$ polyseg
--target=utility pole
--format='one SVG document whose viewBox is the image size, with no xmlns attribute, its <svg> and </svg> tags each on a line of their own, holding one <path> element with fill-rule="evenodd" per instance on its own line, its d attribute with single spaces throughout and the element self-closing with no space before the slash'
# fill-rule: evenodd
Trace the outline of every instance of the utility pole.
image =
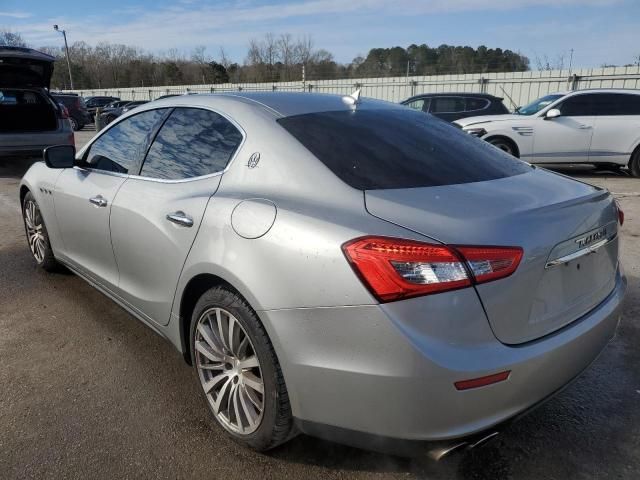
<svg viewBox="0 0 640 480">
<path fill-rule="evenodd" d="M 73 81 L 71 68 L 70 61 L 68 45 L 67 41 L 66 32 L 65 30 L 59 30 L 59 26 L 56 24 L 57 25 L 53 25 L 54 30 L 62 34 L 64 38 L 65 50 L 66 54 L 66 58 L 68 69 L 70 84 L 71 90 L 74 90 L 74 86 Z"/>
<path fill-rule="evenodd" d="M 569 76 L 571 76 L 572 72 L 572 62 L 574 50 L 573 48 L 571 49 L 570 50 L 570 57 L 569 72 Z"/>
</svg>

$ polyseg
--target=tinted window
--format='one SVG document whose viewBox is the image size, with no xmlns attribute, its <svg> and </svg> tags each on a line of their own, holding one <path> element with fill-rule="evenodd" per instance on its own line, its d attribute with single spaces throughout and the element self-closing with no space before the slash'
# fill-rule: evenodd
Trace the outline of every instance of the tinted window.
<svg viewBox="0 0 640 480">
<path fill-rule="evenodd" d="M 147 144 L 149 135 L 155 125 L 165 113 L 166 109 L 149 110 L 125 119 L 108 130 L 92 144 L 85 158 L 88 165 L 93 168 L 127 174 L 137 174 L 137 163 Z"/>
<path fill-rule="evenodd" d="M 466 98 L 466 111 L 472 111 L 486 109 L 489 105 L 489 100 L 481 98 Z"/>
<path fill-rule="evenodd" d="M 405 105 L 415 110 L 417 110 L 422 111 L 424 106 L 425 100 L 423 99 L 418 99 L 413 101 L 406 104 Z"/>
<path fill-rule="evenodd" d="M 640 115 L 640 95 L 611 93 L 612 94 L 603 94 L 593 95 L 594 110 L 594 114 L 601 116 L 636 115 Z"/>
<path fill-rule="evenodd" d="M 594 97 L 598 95 L 581 94 L 571 97 L 564 101 L 558 106 L 563 116 L 587 116 L 594 115 Z"/>
<path fill-rule="evenodd" d="M 227 165 L 242 140 L 242 134 L 233 124 L 219 114 L 206 110 L 191 108 L 178 108 L 172 113 L 159 132 L 148 153 L 140 175 L 157 178 L 175 180 L 201 176 L 222 171 Z"/>
<path fill-rule="evenodd" d="M 344 182 L 357 189 L 377 189 L 406 188 L 468 183 L 502 178 L 527 172 L 531 167 L 509 155 L 499 151 L 490 145 L 438 119 L 409 109 L 369 110 L 360 109 L 353 112 L 342 111 L 316 113 L 287 117 L 277 121 Z"/>
<path fill-rule="evenodd" d="M 465 109 L 465 99 L 460 97 L 436 97 L 432 99 L 430 113 L 450 113 L 463 112 Z"/>
</svg>

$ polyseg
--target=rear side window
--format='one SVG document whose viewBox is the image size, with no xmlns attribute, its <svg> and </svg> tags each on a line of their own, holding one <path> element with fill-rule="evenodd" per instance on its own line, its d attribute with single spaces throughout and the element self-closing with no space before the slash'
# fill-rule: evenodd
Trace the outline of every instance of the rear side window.
<svg viewBox="0 0 640 480">
<path fill-rule="evenodd" d="M 465 99 L 460 97 L 436 97 L 432 99 L 430 113 L 456 113 L 465 111 Z"/>
<path fill-rule="evenodd" d="M 142 168 L 141 175 L 160 179 L 177 180 L 197 177 L 223 171 L 242 141 L 242 134 L 229 120 L 214 112 L 207 110 L 192 108 L 177 108 L 170 116 L 160 130 L 149 151 Z"/>
<path fill-rule="evenodd" d="M 323 112 L 281 118 L 277 121 L 343 181 L 352 187 L 363 190 L 424 187 L 484 181 L 507 177 L 527 172 L 532 167 L 498 150 L 489 144 L 470 135 L 436 118 L 409 109 L 361 110 L 354 111 Z"/>
<path fill-rule="evenodd" d="M 593 95 L 593 102 L 594 114 L 600 116 L 640 115 L 640 95 L 616 93 L 611 93 L 609 94 L 603 94 Z"/>
<path fill-rule="evenodd" d="M 144 112 L 127 118 L 108 130 L 97 139 L 91 146 L 85 157 L 87 165 L 91 168 L 126 174 L 136 174 L 140 158 L 148 144 L 148 137 L 156 124 L 166 112 L 166 109 L 157 109 Z"/>
<path fill-rule="evenodd" d="M 466 99 L 466 111 L 473 111 L 485 109 L 489 106 L 489 100 L 481 98 L 475 98 L 471 97 Z"/>
</svg>

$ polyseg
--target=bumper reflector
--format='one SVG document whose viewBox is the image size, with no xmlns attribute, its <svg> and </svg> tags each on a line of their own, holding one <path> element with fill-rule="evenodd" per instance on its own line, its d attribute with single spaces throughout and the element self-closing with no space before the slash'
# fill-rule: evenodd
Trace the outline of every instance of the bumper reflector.
<svg viewBox="0 0 640 480">
<path fill-rule="evenodd" d="M 473 379 L 459 381 L 454 383 L 457 390 L 464 390 L 476 388 L 485 386 L 507 380 L 509 378 L 511 371 L 506 371 L 494 374 Z"/>
</svg>

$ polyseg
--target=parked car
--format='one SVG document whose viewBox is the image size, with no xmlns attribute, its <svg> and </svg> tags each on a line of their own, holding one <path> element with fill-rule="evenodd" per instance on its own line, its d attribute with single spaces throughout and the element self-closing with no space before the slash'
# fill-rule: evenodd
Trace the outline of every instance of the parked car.
<svg viewBox="0 0 640 480">
<path fill-rule="evenodd" d="M 145 100 L 139 100 L 137 101 L 122 101 L 114 102 L 109 105 L 115 105 L 111 108 L 105 108 L 103 112 L 100 116 L 102 120 L 102 125 L 106 125 L 110 123 L 124 113 L 135 107 L 149 102 Z"/>
<path fill-rule="evenodd" d="M 582 163 L 619 168 L 626 166 L 634 176 L 640 176 L 640 90 L 618 89 L 598 89 L 556 93 L 545 96 L 519 109 L 512 115 L 484 116 L 462 119 L 454 122 L 467 133 L 483 139 L 510 154 L 536 164 Z"/>
<path fill-rule="evenodd" d="M 0 156 L 24 156 L 41 155 L 44 148 L 53 145 L 74 145 L 74 137 L 70 122 L 65 116 L 64 110 L 50 95 L 48 91 L 53 70 L 54 57 L 29 48 L 1 46 L 0 51 Z"/>
<path fill-rule="evenodd" d="M 94 121 L 89 114 L 83 98 L 76 94 L 56 93 L 52 93 L 52 97 L 59 103 L 63 104 L 67 109 L 69 113 L 69 119 L 74 131 L 81 130 L 85 125 L 93 122 Z"/>
<path fill-rule="evenodd" d="M 19 191 L 29 246 L 36 263 L 48 271 L 63 263 L 175 345 L 192 367 L 213 420 L 236 440 L 259 450 L 267 450 L 301 432 L 376 449 L 438 441 L 430 450 L 435 458 L 457 446 L 474 445 L 500 431 L 502 423 L 542 402 L 577 376 L 595 359 L 616 331 L 626 282 L 619 263 L 619 227 L 624 217 L 609 192 L 518 160 L 440 120 L 398 105 L 371 99 L 307 93 L 237 93 L 185 96 L 142 104 L 110 124 L 76 154 L 72 147 L 53 147 L 24 175 Z"/>
<path fill-rule="evenodd" d="M 94 118 L 96 113 L 96 109 L 104 107 L 113 102 L 121 100 L 119 97 L 103 96 L 88 96 L 90 97 L 85 97 L 85 101 L 87 109 L 91 117 Z"/>
<path fill-rule="evenodd" d="M 102 111 L 105 112 L 109 110 L 114 110 L 122 107 L 131 101 L 129 100 L 118 100 L 109 103 L 103 107 L 102 106 Z"/>
<path fill-rule="evenodd" d="M 462 118 L 481 115 L 489 115 L 508 114 L 509 110 L 504 106 L 502 98 L 496 97 L 488 94 L 472 93 L 427 93 L 411 97 L 401 103 L 414 109 L 428 113 L 449 122 Z"/>
</svg>

